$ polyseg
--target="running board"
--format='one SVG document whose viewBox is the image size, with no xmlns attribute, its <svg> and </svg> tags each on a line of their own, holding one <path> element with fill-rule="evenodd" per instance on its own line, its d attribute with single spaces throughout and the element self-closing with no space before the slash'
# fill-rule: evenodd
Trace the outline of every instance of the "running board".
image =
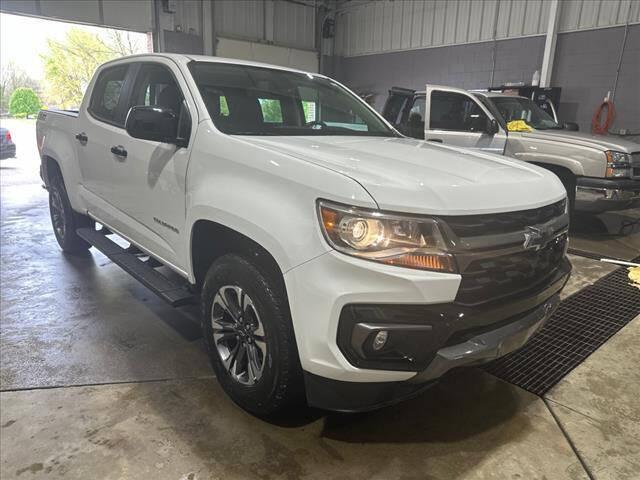
<svg viewBox="0 0 640 480">
<path fill-rule="evenodd" d="M 135 255 L 129 252 L 111 240 L 104 234 L 92 228 L 80 228 L 76 232 L 82 238 L 161 298 L 174 307 L 197 303 L 195 296 L 184 287 L 171 281 Z"/>
</svg>

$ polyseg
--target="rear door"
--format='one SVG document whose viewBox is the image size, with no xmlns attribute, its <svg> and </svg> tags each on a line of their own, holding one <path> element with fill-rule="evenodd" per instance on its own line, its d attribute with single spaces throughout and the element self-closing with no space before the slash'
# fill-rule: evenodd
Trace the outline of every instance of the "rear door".
<svg viewBox="0 0 640 480">
<path fill-rule="evenodd" d="M 450 145 L 496 153 L 503 154 L 507 138 L 507 133 L 485 106 L 475 97 L 465 90 L 449 87 L 426 85 L 426 94 L 425 140 Z"/>
</svg>

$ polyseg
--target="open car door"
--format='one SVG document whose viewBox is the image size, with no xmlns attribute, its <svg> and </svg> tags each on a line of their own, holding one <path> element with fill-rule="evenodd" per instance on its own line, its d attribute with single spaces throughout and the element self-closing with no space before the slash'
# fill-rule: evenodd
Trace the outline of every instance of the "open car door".
<svg viewBox="0 0 640 480">
<path fill-rule="evenodd" d="M 409 104 L 412 103 L 415 94 L 415 90 L 396 87 L 392 87 L 390 90 L 382 112 L 383 117 L 396 128 L 400 129 L 403 117 L 406 109 Z"/>
<path fill-rule="evenodd" d="M 443 86 L 426 85 L 425 140 L 450 145 L 480 150 L 494 153 L 503 154 L 506 146 L 507 132 L 484 105 L 472 94 L 465 90 L 456 88 Z"/>
</svg>

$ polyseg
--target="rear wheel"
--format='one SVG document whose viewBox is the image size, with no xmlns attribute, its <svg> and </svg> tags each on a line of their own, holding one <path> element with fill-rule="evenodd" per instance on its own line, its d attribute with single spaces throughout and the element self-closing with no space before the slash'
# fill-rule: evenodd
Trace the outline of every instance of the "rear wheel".
<svg viewBox="0 0 640 480">
<path fill-rule="evenodd" d="M 73 210 L 70 204 L 62 177 L 58 171 L 51 177 L 49 188 L 49 204 L 51 221 L 55 236 L 58 243 L 64 252 L 71 253 L 76 253 L 87 251 L 91 246 L 76 234 L 76 228 L 93 226 L 94 222 L 88 217 L 78 213 Z"/>
<path fill-rule="evenodd" d="M 286 297 L 271 274 L 262 271 L 242 256 L 230 254 L 220 258 L 213 263 L 206 276 L 201 295 L 203 330 L 210 359 L 219 382 L 228 395 L 243 408 L 257 415 L 270 415 L 278 413 L 290 406 L 302 403 L 304 389 L 301 369 Z"/>
</svg>

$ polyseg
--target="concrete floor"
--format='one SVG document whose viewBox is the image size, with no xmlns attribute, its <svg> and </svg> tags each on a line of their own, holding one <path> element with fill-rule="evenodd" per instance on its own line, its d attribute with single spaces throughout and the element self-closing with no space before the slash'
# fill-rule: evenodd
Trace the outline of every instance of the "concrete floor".
<svg viewBox="0 0 640 480">
<path fill-rule="evenodd" d="M 314 411 L 293 412 L 288 423 L 270 424 L 246 414 L 227 399 L 213 378 L 205 355 L 195 312 L 170 309 L 98 252 L 75 258 L 60 253 L 49 225 L 46 193 L 39 184 L 32 122 L 7 122 L 19 149 L 19 158 L 1 162 L 0 375 L 0 478 L 155 479 L 361 479 L 640 479 L 640 379 L 637 366 L 640 362 L 640 316 L 566 377 L 543 400 L 474 368 L 454 373 L 419 398 L 386 409 L 362 415 L 343 415 Z M 582 257 L 573 257 L 575 272 L 565 294 L 573 293 L 614 268 Z"/>
</svg>

